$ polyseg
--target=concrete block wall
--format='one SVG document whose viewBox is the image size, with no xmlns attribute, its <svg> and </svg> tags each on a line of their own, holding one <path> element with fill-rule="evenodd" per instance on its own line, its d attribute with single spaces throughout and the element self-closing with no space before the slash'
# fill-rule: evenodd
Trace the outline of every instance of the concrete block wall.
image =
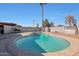
<svg viewBox="0 0 79 59">
<path fill-rule="evenodd" d="M 57 27 L 50 27 L 50 32 L 56 32 L 69 34 L 75 34 L 75 30 L 73 29 L 68 29 L 64 27 L 59 27 L 55 26 Z M 45 27 L 45 32 L 48 32 L 48 27 Z"/>
<path fill-rule="evenodd" d="M 40 30 L 40 28 L 30 27 L 17 27 L 17 29 L 19 29 L 23 32 L 35 32 Z"/>
<path fill-rule="evenodd" d="M 65 29 L 65 33 L 68 34 L 75 34 L 75 30 L 73 29 Z"/>
<path fill-rule="evenodd" d="M 63 27 L 50 27 L 50 32 L 64 32 L 65 28 Z"/>
</svg>

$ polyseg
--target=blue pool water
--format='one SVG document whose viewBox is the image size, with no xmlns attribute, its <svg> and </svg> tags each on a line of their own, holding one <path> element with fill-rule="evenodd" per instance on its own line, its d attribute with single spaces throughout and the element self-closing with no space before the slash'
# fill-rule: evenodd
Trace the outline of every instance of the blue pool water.
<svg viewBox="0 0 79 59">
<path fill-rule="evenodd" d="M 68 41 L 58 37 L 52 36 L 47 35 L 43 33 L 37 33 L 39 34 L 33 33 L 28 36 L 23 37 L 17 40 L 16 42 L 16 46 L 19 48 L 26 50 L 30 50 L 34 52 L 46 53 L 49 52 L 55 52 L 63 50 L 69 47 L 70 45 L 70 43 Z"/>
</svg>

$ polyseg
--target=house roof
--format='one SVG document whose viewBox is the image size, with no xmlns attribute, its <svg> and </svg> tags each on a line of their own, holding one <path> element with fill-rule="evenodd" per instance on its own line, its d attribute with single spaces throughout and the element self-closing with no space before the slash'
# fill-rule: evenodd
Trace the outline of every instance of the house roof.
<svg viewBox="0 0 79 59">
<path fill-rule="evenodd" d="M 12 23 L 0 22 L 0 25 L 5 25 L 12 26 L 16 26 L 16 24 L 14 23 Z"/>
</svg>

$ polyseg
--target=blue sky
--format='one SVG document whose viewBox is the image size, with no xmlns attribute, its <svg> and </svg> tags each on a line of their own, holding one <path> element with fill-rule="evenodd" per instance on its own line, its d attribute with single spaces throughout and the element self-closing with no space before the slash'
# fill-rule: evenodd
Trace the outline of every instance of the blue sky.
<svg viewBox="0 0 79 59">
<path fill-rule="evenodd" d="M 32 26 L 33 20 L 35 20 L 35 24 L 41 24 L 41 9 L 40 5 L 35 3 L 36 4 L 31 3 L 33 4 L 29 3 L 31 4 L 27 3 L 23 4 L 22 3 L 20 4 L 0 4 L 0 22 L 11 22 L 19 24 L 25 26 Z M 44 10 L 44 19 L 48 19 L 50 23 L 51 22 L 54 22 L 55 25 L 61 24 L 64 25 L 65 23 L 65 17 L 68 15 L 74 15 L 75 17 L 76 20 L 77 18 L 77 23 L 79 26 L 79 4 L 70 3 L 69 5 L 68 3 L 64 4 L 65 3 L 61 4 L 57 3 L 56 5 L 56 3 L 52 4 L 47 3 L 44 7 L 45 7 Z"/>
</svg>

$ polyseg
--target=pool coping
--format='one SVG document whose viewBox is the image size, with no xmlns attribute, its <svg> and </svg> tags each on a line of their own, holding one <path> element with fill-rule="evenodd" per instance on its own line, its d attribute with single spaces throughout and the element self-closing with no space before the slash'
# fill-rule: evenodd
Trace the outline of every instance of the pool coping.
<svg viewBox="0 0 79 59">
<path fill-rule="evenodd" d="M 48 56 L 73 56 L 77 53 L 79 48 L 78 47 L 78 42 L 79 40 L 75 38 L 67 37 L 55 34 L 48 32 L 42 32 L 48 35 L 59 37 L 64 39 L 70 42 L 71 44 L 69 47 L 61 51 L 48 53 L 43 53 L 43 55 Z"/>
</svg>

